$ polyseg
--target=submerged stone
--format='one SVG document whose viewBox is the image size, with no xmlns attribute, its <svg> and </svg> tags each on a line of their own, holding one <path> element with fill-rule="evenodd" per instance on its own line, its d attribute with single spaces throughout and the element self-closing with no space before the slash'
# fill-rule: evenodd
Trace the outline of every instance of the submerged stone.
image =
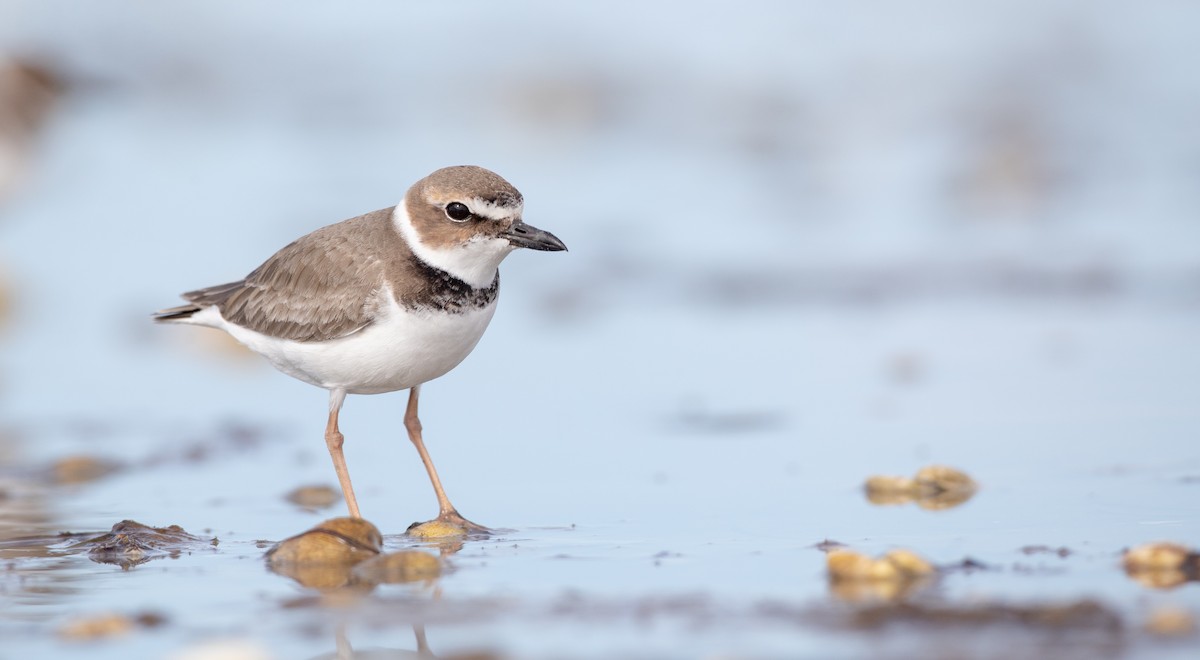
<svg viewBox="0 0 1200 660">
<path fill-rule="evenodd" d="M 877 559 L 849 550 L 834 550 L 827 554 L 827 567 L 831 579 L 868 580 L 906 580 L 935 574 L 936 570 L 930 563 L 915 553 L 907 550 L 898 549 L 889 552 Z"/>
<path fill-rule="evenodd" d="M 916 490 L 916 485 L 913 479 L 901 476 L 877 475 L 868 478 L 864 486 L 869 501 L 878 505 L 903 504 L 913 501 Z"/>
<path fill-rule="evenodd" d="M 838 597 L 852 602 L 873 601 L 891 601 L 900 600 L 928 582 L 937 573 L 937 569 L 928 561 L 911 551 L 900 549 L 890 551 L 878 559 L 854 551 L 839 549 L 827 553 L 827 570 L 832 592 Z"/>
<path fill-rule="evenodd" d="M 279 542 L 265 554 L 271 565 L 288 564 L 356 563 L 377 555 L 381 552 L 382 540 L 380 532 L 373 524 L 361 518 L 342 517 L 327 520 L 302 533 Z"/>
<path fill-rule="evenodd" d="M 1173 588 L 1190 581 L 1200 581 L 1200 553 L 1182 544 L 1167 542 L 1160 542 L 1141 545 L 1125 551 L 1122 562 L 1127 575 L 1144 586 L 1157 589 Z"/>
<path fill-rule="evenodd" d="M 1183 569 L 1191 558 L 1197 557 L 1195 553 L 1185 545 L 1168 542 L 1159 542 L 1141 545 L 1127 550 L 1123 557 L 1123 564 L 1127 570 L 1176 570 Z"/>
<path fill-rule="evenodd" d="M 355 582 L 351 570 L 356 564 L 380 555 L 383 537 L 373 524 L 361 518 L 342 517 L 326 520 L 309 530 L 279 542 L 264 555 L 272 571 L 295 580 L 304 586 L 324 590 L 349 586 Z"/>
</svg>

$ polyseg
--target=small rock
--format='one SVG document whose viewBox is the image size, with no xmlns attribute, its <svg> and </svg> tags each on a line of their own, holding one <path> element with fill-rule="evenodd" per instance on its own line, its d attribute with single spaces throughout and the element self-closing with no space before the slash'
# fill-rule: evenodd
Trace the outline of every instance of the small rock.
<svg viewBox="0 0 1200 660">
<path fill-rule="evenodd" d="M 964 492 L 974 492 L 977 487 L 976 483 L 964 472 L 955 468 L 941 465 L 931 465 L 922 468 L 915 474 L 915 480 L 922 493 L 926 495 L 936 495 L 940 493 L 951 491 Z"/>
<path fill-rule="evenodd" d="M 915 498 L 916 484 L 914 480 L 906 477 L 877 475 L 868 478 L 864 486 L 868 499 L 874 504 L 882 505 L 903 504 L 910 502 Z"/>
<path fill-rule="evenodd" d="M 919 578 L 934 575 L 937 571 L 932 564 L 912 551 L 900 549 L 890 551 L 884 555 L 884 559 L 895 567 L 899 574 L 907 578 Z"/>
<path fill-rule="evenodd" d="M 1133 570 L 1126 569 L 1127 576 L 1144 587 L 1162 590 L 1172 589 L 1181 586 L 1189 581 L 1189 575 L 1184 571 L 1175 569 Z"/>
<path fill-rule="evenodd" d="M 895 566 L 889 562 L 875 559 L 865 555 L 849 550 L 835 550 L 828 553 L 826 557 L 828 574 L 831 580 L 896 580 L 899 576 Z"/>
<path fill-rule="evenodd" d="M 1123 566 L 1128 576 L 1144 586 L 1156 589 L 1167 589 L 1179 586 L 1187 582 L 1200 580 L 1200 554 L 1188 547 L 1176 543 L 1161 542 L 1142 545 L 1128 550 L 1123 554 Z"/>
<path fill-rule="evenodd" d="M 866 481 L 864 488 L 869 501 L 879 505 L 890 505 L 914 502 L 923 508 L 931 510 L 940 510 L 960 505 L 970 499 L 977 490 L 977 484 L 964 472 L 947 466 L 931 465 L 920 469 L 913 478 L 898 476 L 872 476 Z"/>
<path fill-rule="evenodd" d="M 888 552 L 878 560 L 850 550 L 833 550 L 826 555 L 827 567 L 831 580 L 911 580 L 936 574 L 936 570 L 930 563 L 911 551 L 899 549 Z"/>
<path fill-rule="evenodd" d="M 281 541 L 266 553 L 266 557 L 272 565 L 285 564 L 354 564 L 377 555 L 381 552 L 382 540 L 380 532 L 372 523 L 360 518 L 342 517 L 327 520 L 300 534 Z"/>
<path fill-rule="evenodd" d="M 902 600 L 912 593 L 926 586 L 937 573 L 937 569 L 928 562 L 911 551 L 903 550 L 894 550 L 877 559 L 850 550 L 833 550 L 827 554 L 827 566 L 831 593 L 838 598 L 850 602 L 893 602 Z"/>
<path fill-rule="evenodd" d="M 356 584 L 351 570 L 356 564 L 380 555 L 382 544 L 381 534 L 373 524 L 361 518 L 342 517 L 327 520 L 307 531 L 279 542 L 267 552 L 265 556 L 272 571 L 293 579 L 304 586 L 322 590 L 335 589 Z"/>
<path fill-rule="evenodd" d="M 406 531 L 407 535 L 420 539 L 426 540 L 443 539 L 466 536 L 469 532 L 464 527 L 444 521 L 434 520 L 421 523 L 413 523 Z"/>
<path fill-rule="evenodd" d="M 1148 570 L 1178 570 L 1184 568 L 1190 559 L 1197 555 L 1189 548 L 1180 544 L 1167 542 L 1160 542 L 1142 545 L 1128 550 L 1123 555 L 1123 564 L 1127 571 Z"/>
<path fill-rule="evenodd" d="M 902 600 L 917 590 L 924 588 L 937 573 L 937 569 L 916 553 L 905 550 L 894 550 L 877 559 L 849 550 L 835 550 L 827 554 L 826 561 L 829 577 L 829 591 L 840 599 L 852 602 L 889 602 Z"/>
</svg>

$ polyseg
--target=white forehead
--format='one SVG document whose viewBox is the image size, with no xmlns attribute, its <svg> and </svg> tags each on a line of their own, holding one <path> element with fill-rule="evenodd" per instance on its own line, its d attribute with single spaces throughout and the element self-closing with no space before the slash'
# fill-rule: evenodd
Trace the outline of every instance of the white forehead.
<svg viewBox="0 0 1200 660">
<path fill-rule="evenodd" d="M 523 210 L 523 202 L 518 201 L 513 204 L 500 204 L 477 197 L 462 200 L 474 215 L 495 220 L 502 220 L 521 217 Z"/>
</svg>

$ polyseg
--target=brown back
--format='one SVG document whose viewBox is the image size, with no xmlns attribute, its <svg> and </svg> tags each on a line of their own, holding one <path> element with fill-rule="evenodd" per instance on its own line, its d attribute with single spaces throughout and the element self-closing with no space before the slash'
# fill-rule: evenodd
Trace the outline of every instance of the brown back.
<svg viewBox="0 0 1200 660">
<path fill-rule="evenodd" d="M 182 297 L 200 306 L 216 305 L 226 320 L 268 336 L 304 342 L 329 340 L 352 334 L 370 325 L 380 312 L 382 287 L 389 285 L 397 302 L 410 310 L 423 308 L 459 312 L 492 304 L 498 292 L 499 277 L 486 289 L 475 289 L 466 283 L 417 259 L 392 225 L 393 207 L 376 211 L 316 230 L 284 247 L 241 281 L 185 293 Z"/>
</svg>

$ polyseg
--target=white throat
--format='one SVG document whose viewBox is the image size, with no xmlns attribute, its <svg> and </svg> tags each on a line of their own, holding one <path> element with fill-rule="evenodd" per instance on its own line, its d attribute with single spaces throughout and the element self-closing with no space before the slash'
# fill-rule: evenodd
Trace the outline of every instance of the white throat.
<svg viewBox="0 0 1200 660">
<path fill-rule="evenodd" d="M 415 255 L 430 266 L 444 271 L 476 288 L 488 288 L 493 283 L 500 262 L 516 248 L 507 240 L 500 238 L 475 237 L 462 244 L 446 248 L 432 247 L 423 242 L 417 230 L 413 225 L 406 206 L 406 201 L 400 201 L 393 213 L 392 222 Z"/>
</svg>

